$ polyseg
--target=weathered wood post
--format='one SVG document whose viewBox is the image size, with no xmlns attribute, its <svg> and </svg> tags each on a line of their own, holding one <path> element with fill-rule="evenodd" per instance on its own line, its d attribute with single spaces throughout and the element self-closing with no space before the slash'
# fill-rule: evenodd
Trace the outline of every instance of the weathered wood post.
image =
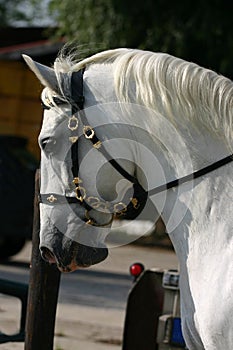
<svg viewBox="0 0 233 350">
<path fill-rule="evenodd" d="M 35 178 L 35 188 L 34 211 L 32 242 L 32 246 L 31 265 L 29 285 L 29 291 L 27 309 L 25 344 L 25 350 L 53 350 L 54 332 L 57 303 L 60 279 L 60 272 L 56 267 L 44 262 L 40 255 L 39 246 L 39 229 L 40 225 L 38 197 L 39 191 L 39 170 L 37 170 Z"/>
</svg>

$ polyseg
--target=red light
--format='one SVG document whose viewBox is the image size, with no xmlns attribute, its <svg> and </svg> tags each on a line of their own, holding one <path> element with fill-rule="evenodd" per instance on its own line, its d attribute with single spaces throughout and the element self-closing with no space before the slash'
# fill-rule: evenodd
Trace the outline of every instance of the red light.
<svg viewBox="0 0 233 350">
<path fill-rule="evenodd" d="M 130 268 L 130 274 L 135 277 L 137 278 L 144 270 L 144 268 L 143 264 L 139 263 L 135 263 L 131 265 Z"/>
</svg>

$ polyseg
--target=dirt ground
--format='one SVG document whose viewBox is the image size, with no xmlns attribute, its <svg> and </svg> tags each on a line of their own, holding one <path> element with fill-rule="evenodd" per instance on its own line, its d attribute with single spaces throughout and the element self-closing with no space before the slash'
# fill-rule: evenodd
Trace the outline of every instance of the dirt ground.
<svg viewBox="0 0 233 350">
<path fill-rule="evenodd" d="M 55 335 L 54 342 L 54 350 L 120 350 L 121 348 L 125 314 L 125 308 L 127 300 L 126 295 L 119 296 L 120 304 L 119 309 L 115 306 L 107 305 L 104 298 L 102 307 L 96 307 L 94 301 L 88 305 L 82 305 L 82 301 L 75 301 L 71 294 L 69 298 L 69 288 L 66 292 L 66 298 L 62 300 L 58 304 Z M 123 277 L 128 274 L 129 267 L 134 261 L 142 261 L 146 267 L 177 268 L 177 260 L 173 251 L 154 247 L 152 248 L 129 245 L 112 249 L 109 258 L 100 264 L 91 268 L 91 271 L 103 273 L 110 273 L 117 278 L 120 273 Z M 0 330 L 6 332 L 10 333 L 14 332 L 17 328 L 20 305 L 12 302 L 12 299 L 4 295 L 0 295 Z M 24 250 L 12 260 L 19 262 L 30 262 L 31 243 L 28 243 Z M 24 343 L 6 343 L 0 345 L 0 350 L 24 350 Z M 8 267 L 0 266 L 0 273 L 11 271 L 14 267 Z M 127 282 L 130 290 L 131 282 L 126 279 Z M 108 296 L 106 295 L 106 301 Z"/>
</svg>

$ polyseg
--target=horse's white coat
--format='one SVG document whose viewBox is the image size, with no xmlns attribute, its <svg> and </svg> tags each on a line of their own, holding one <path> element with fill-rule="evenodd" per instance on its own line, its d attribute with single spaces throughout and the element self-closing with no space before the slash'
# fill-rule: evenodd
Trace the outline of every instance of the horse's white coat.
<svg viewBox="0 0 233 350">
<path fill-rule="evenodd" d="M 108 102 L 114 103 L 119 101 L 128 103 L 137 103 L 151 109 L 146 118 L 137 119 L 138 113 L 132 117 L 131 124 L 138 125 L 150 132 L 154 140 L 151 145 L 152 153 L 162 168 L 163 174 L 168 181 L 177 176 L 182 176 L 199 169 L 230 154 L 233 147 L 232 137 L 233 133 L 233 84 L 227 79 L 193 64 L 162 54 L 156 54 L 133 50 L 122 49 L 101 53 L 75 64 L 68 61 L 58 61 L 55 66 L 55 70 L 74 71 L 86 66 L 84 81 L 85 107 Z M 180 262 L 180 283 L 183 332 L 189 350 L 233 350 L 233 202 L 233 179 L 232 174 L 233 164 L 231 163 L 191 182 L 151 198 L 163 217 Z M 138 179 L 146 187 L 145 176 L 149 181 L 150 188 L 160 185 L 164 178 L 142 145 L 145 140 L 141 139 L 141 133 L 134 133 L 136 144 L 130 141 L 126 159 L 135 161 L 144 171 L 145 177 L 140 171 L 128 167 L 128 171 L 138 171 Z M 91 109 L 87 109 L 87 117 L 94 123 L 104 123 L 98 117 L 91 119 Z M 113 157 L 117 157 L 117 149 L 108 144 Z M 109 113 L 107 123 L 114 123 L 114 113 Z M 127 111 L 123 116 L 128 122 L 130 117 Z M 111 177 L 108 181 L 108 192 L 111 187 Z M 117 128 L 112 131 L 117 136 Z"/>
</svg>

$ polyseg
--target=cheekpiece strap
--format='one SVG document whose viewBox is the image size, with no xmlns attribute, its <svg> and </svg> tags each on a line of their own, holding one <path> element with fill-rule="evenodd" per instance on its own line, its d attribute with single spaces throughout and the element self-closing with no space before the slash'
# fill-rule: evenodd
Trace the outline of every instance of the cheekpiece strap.
<svg viewBox="0 0 233 350">
<path fill-rule="evenodd" d="M 84 102 L 85 100 L 83 92 L 83 75 L 85 70 L 84 68 L 76 72 L 74 72 L 71 77 L 71 98 L 72 112 L 74 115 L 76 111 L 77 113 L 77 110 L 83 110 L 84 106 Z"/>
</svg>

